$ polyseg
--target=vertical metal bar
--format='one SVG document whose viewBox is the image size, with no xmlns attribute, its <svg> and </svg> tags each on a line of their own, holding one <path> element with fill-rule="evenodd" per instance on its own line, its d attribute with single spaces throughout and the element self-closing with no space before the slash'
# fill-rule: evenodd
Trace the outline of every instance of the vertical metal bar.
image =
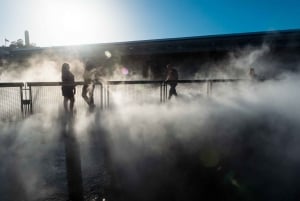
<svg viewBox="0 0 300 201">
<path fill-rule="evenodd" d="M 100 96 L 101 94 L 100 101 L 100 108 L 103 109 L 103 86 L 101 82 L 100 83 Z"/>
<path fill-rule="evenodd" d="M 33 114 L 33 107 L 32 94 L 32 89 L 30 84 L 29 89 L 29 94 L 30 108 L 30 114 Z"/>
<path fill-rule="evenodd" d="M 210 97 L 212 94 L 212 90 L 213 82 L 211 80 L 210 87 Z"/>
<path fill-rule="evenodd" d="M 21 109 L 22 117 L 23 115 L 23 102 L 22 104 L 23 100 L 23 86 L 25 85 L 21 86 L 20 87 L 20 97 Z"/>
<path fill-rule="evenodd" d="M 207 80 L 206 79 L 206 84 L 207 92 L 207 96 L 209 96 L 209 83 L 211 83 Z"/>
<path fill-rule="evenodd" d="M 109 83 L 107 86 L 107 106 L 109 109 L 109 104 L 110 100 L 108 99 L 110 99 L 109 88 Z"/>
<path fill-rule="evenodd" d="M 104 96 L 105 104 L 105 108 L 107 108 L 107 85 L 105 85 L 104 91 L 104 95 L 105 97 Z"/>
<path fill-rule="evenodd" d="M 163 82 L 162 87 L 163 97 L 162 98 L 164 103 L 165 101 L 165 82 Z"/>
<path fill-rule="evenodd" d="M 163 83 L 164 82 L 160 83 L 160 101 L 162 104 L 162 87 Z"/>
<path fill-rule="evenodd" d="M 106 98 L 106 84 L 103 89 L 103 100 L 104 108 L 106 108 L 106 101 L 107 103 Z"/>
<path fill-rule="evenodd" d="M 166 83 L 164 81 L 163 86 L 163 102 L 165 102 L 166 96 L 166 91 L 165 87 Z"/>
<path fill-rule="evenodd" d="M 164 98 L 166 102 L 167 100 L 168 94 L 167 90 L 169 89 L 167 88 L 168 86 L 166 82 L 164 87 L 165 89 L 165 97 Z"/>
</svg>

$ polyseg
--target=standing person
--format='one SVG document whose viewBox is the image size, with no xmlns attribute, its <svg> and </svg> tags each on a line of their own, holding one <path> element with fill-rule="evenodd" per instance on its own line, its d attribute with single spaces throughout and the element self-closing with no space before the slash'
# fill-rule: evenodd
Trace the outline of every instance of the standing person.
<svg viewBox="0 0 300 201">
<path fill-rule="evenodd" d="M 176 69 L 171 66 L 173 65 L 169 64 L 167 66 L 167 76 L 165 82 L 167 82 L 170 86 L 169 94 L 168 99 L 171 99 L 172 95 L 178 96 L 177 95 L 176 88 L 178 81 L 178 73 Z"/>
<path fill-rule="evenodd" d="M 62 94 L 64 97 L 63 105 L 66 112 L 73 112 L 73 109 L 75 100 L 74 96 L 76 92 L 75 84 L 74 79 L 74 75 L 71 73 L 69 64 L 68 63 L 64 63 L 62 66 Z M 68 101 L 70 101 L 69 106 L 68 108 Z"/>
<path fill-rule="evenodd" d="M 253 81 L 258 79 L 258 77 L 256 73 L 255 72 L 254 68 L 251 67 L 249 71 L 249 76 L 252 81 L 253 79 Z"/>
<path fill-rule="evenodd" d="M 256 74 L 254 68 L 251 67 L 249 71 L 249 76 L 252 81 L 258 81 L 259 79 L 258 75 Z"/>
<path fill-rule="evenodd" d="M 96 74 L 97 72 L 95 67 L 89 62 L 88 61 L 85 67 L 85 70 L 83 75 L 84 83 L 82 90 L 82 96 L 86 103 L 89 105 L 90 109 L 92 109 L 95 107 L 93 95 L 95 86 L 96 78 Z"/>
</svg>

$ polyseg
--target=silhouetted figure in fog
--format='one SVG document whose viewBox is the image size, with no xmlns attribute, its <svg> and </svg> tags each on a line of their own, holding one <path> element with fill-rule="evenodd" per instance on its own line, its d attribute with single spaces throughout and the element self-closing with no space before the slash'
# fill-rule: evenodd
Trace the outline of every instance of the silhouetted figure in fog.
<svg viewBox="0 0 300 201">
<path fill-rule="evenodd" d="M 83 75 L 84 83 L 82 90 L 82 96 L 87 104 L 88 104 L 90 109 L 92 109 L 95 107 L 93 95 L 94 93 L 95 84 L 97 80 L 97 73 L 98 73 L 95 67 L 89 62 L 88 61 L 85 67 L 85 70 Z"/>
<path fill-rule="evenodd" d="M 178 73 L 176 69 L 171 66 L 171 64 L 168 64 L 167 67 L 167 76 L 165 82 L 167 82 L 170 86 L 169 94 L 168 98 L 169 100 L 172 96 L 173 95 L 177 96 L 176 88 L 178 81 Z"/>
<path fill-rule="evenodd" d="M 255 72 L 254 68 L 250 68 L 249 72 L 249 76 L 252 81 L 253 79 L 253 81 L 258 79 L 258 77 L 256 73 Z"/>
<path fill-rule="evenodd" d="M 75 100 L 74 96 L 76 92 L 75 84 L 74 79 L 74 75 L 71 73 L 69 64 L 68 63 L 64 63 L 62 66 L 62 94 L 64 97 L 63 105 L 66 112 L 73 112 L 73 109 Z M 68 100 L 69 102 L 69 108 L 68 105 Z"/>
</svg>

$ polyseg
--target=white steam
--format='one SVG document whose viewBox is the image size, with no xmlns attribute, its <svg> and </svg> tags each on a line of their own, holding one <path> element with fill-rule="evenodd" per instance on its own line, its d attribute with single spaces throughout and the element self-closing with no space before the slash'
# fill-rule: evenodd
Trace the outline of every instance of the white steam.
<svg viewBox="0 0 300 201">
<path fill-rule="evenodd" d="M 61 67 L 63 63 L 69 63 L 71 67 L 71 70 L 74 74 L 76 80 L 82 80 L 82 75 L 84 70 L 83 63 L 78 59 L 63 58 L 56 56 L 53 58 L 46 54 L 42 54 L 30 58 L 25 61 L 27 62 L 17 63 L 13 63 L 0 68 L 0 82 L 57 82 L 61 81 Z"/>
<path fill-rule="evenodd" d="M 298 157 L 300 150 L 298 145 L 300 124 L 299 93 L 300 75 L 286 73 L 283 80 L 268 80 L 261 82 L 218 83 L 213 85 L 212 95 L 208 96 L 199 89 L 199 85 L 189 85 L 188 90 L 180 83 L 177 88 L 179 96 L 163 104 L 153 98 L 159 95 L 158 88 L 152 86 L 144 87 L 121 88 L 121 92 L 116 88 L 111 97 L 113 108 L 108 110 L 100 111 L 91 114 L 86 111 L 87 107 L 79 107 L 80 95 L 76 97 L 75 103 L 76 111 L 74 122 L 75 133 L 80 143 L 85 188 L 89 193 L 89 188 L 93 185 L 89 179 L 103 182 L 104 173 L 100 174 L 96 171 L 103 171 L 99 164 L 103 165 L 103 158 L 98 149 L 106 145 L 113 165 L 118 175 L 118 169 L 125 174 L 119 180 L 122 187 L 130 192 L 130 189 L 141 190 L 145 185 L 147 188 L 145 195 L 152 197 L 156 193 L 157 187 L 165 187 L 160 183 L 176 176 L 178 159 L 177 154 L 183 154 L 205 168 L 214 168 L 219 171 L 230 168 L 240 173 L 239 178 L 234 178 L 230 180 L 235 188 L 240 189 L 242 185 L 248 186 L 255 193 L 264 182 L 268 184 L 273 183 L 264 175 L 260 175 L 264 180 L 255 180 L 254 173 L 261 172 L 267 174 L 271 166 L 267 163 L 272 159 L 276 164 L 281 162 L 283 156 L 286 163 L 271 168 L 279 175 L 277 183 L 289 184 L 290 179 L 283 180 L 280 172 L 289 171 L 292 177 L 295 170 L 291 171 L 289 167 L 300 162 Z M 59 94 L 60 102 L 51 103 L 51 109 L 46 109 L 18 122 L 9 123 L 0 122 L 0 155 L 2 162 L 0 169 L 0 180 L 11 180 L 7 185 L 0 184 L 0 199 L 4 200 L 19 199 L 24 196 L 31 200 L 35 200 L 52 197 L 67 197 L 64 154 L 61 132 L 62 121 L 59 109 L 52 109 L 53 104 L 61 109 L 62 98 Z M 62 60 L 58 62 L 32 59 L 25 71 L 20 67 L 16 72 L 10 68 L 2 72 L 0 81 L 59 81 Z M 221 73 L 225 77 L 233 74 L 247 76 L 249 66 L 258 66 L 263 69 L 265 62 L 262 57 L 270 51 L 268 47 L 264 46 L 260 49 L 248 49 L 231 56 L 229 60 L 224 61 L 226 68 L 234 70 Z M 71 67 L 79 79 L 83 69 L 81 61 L 70 61 Z M 185 189 L 181 184 L 188 183 L 183 172 L 178 183 L 174 182 L 173 186 L 177 185 Z M 252 151 L 246 161 L 240 162 L 245 149 Z M 117 78 L 122 72 L 123 65 L 116 64 L 117 73 L 112 77 Z M 16 185 L 20 186 L 18 197 L 13 189 Z M 271 198 L 267 188 L 263 198 Z M 128 97 L 135 95 L 137 98 L 126 98 L 125 91 L 129 92 Z M 145 177 L 153 182 L 146 184 Z M 44 108 L 50 108 L 50 104 L 44 104 Z M 138 104 L 136 100 L 144 100 Z M 154 174 L 162 170 L 161 174 Z M 53 95 L 47 95 L 45 99 Z M 161 161 L 165 166 L 160 165 Z"/>
</svg>

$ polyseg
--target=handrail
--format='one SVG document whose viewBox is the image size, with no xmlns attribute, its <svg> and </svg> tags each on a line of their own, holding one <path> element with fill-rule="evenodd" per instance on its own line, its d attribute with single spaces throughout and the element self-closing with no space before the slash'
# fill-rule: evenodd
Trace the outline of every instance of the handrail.
<svg viewBox="0 0 300 201">
<path fill-rule="evenodd" d="M 125 80 L 123 81 L 109 81 L 103 82 L 110 85 L 130 84 L 159 84 L 163 82 L 162 80 Z"/>
<path fill-rule="evenodd" d="M 29 86 L 62 86 L 63 84 L 62 82 L 13 82 L 14 83 L 6 82 L 0 82 L 0 87 L 23 87 L 26 83 L 28 87 Z M 103 85 L 103 84 L 107 85 L 111 85 L 130 84 L 154 84 L 169 83 L 162 80 L 126 80 L 122 81 L 108 81 L 98 82 L 94 83 L 97 85 L 98 84 Z M 244 81 L 247 79 L 198 79 L 196 80 L 177 80 L 177 83 L 196 83 L 215 82 L 231 82 L 240 81 Z M 77 81 L 76 80 L 75 85 L 84 85 L 84 81 Z M 68 83 L 63 83 L 65 84 L 63 85 L 68 85 Z"/>
<path fill-rule="evenodd" d="M 64 86 L 73 85 L 82 85 L 86 84 L 82 81 L 77 81 L 73 83 L 54 82 L 27 82 L 26 84 L 29 86 L 61 86 L 66 85 Z M 100 82 L 95 82 L 94 84 L 98 85 L 102 85 L 102 83 Z"/>
<path fill-rule="evenodd" d="M 189 80 L 179 80 L 176 82 L 181 83 L 198 83 L 213 82 L 232 82 L 239 81 L 243 81 L 246 79 L 235 79 L 229 78 L 231 79 L 205 79 Z"/>
<path fill-rule="evenodd" d="M 123 81 L 109 81 L 103 82 L 111 85 L 128 84 L 153 84 L 168 83 L 168 81 L 166 82 L 163 80 L 127 80 Z M 234 79 L 230 78 L 232 79 L 206 79 L 188 80 L 177 80 L 177 83 L 198 83 L 215 82 L 228 82 L 243 81 L 247 79 Z"/>
<path fill-rule="evenodd" d="M 100 86 L 97 89 L 100 95 L 100 109 L 109 108 L 110 104 L 110 100 L 111 94 L 115 91 L 113 86 L 124 85 L 133 85 L 138 84 L 142 85 L 153 84 L 153 86 L 157 86 L 160 90 L 156 91 L 157 94 L 161 103 L 167 102 L 169 82 L 170 83 L 173 81 L 157 80 L 120 80 L 116 81 L 112 80 L 107 81 L 103 80 L 99 80 L 99 81 L 93 84 Z M 66 83 L 64 82 L 11 82 L 13 83 L 5 82 L 0 82 L 0 88 L 19 87 L 20 95 L 21 113 L 24 118 L 29 114 L 32 114 L 35 102 L 32 98 L 32 88 L 39 87 L 47 87 L 74 86 L 81 86 L 85 84 L 83 81 L 77 81 L 75 82 Z M 228 82 L 249 81 L 249 79 L 199 79 L 195 80 L 177 80 L 176 82 L 179 84 L 190 84 L 197 83 L 206 85 L 206 92 L 209 97 L 212 93 L 213 83 Z"/>
<path fill-rule="evenodd" d="M 20 82 L 13 82 L 15 83 L 7 82 L 0 82 L 0 88 L 3 87 L 23 87 L 24 85 L 24 83 Z"/>
<path fill-rule="evenodd" d="M 77 82 L 71 83 L 73 84 L 66 83 L 63 84 L 63 82 L 27 82 L 27 85 L 30 86 L 55 86 L 70 85 L 74 85 L 74 84 L 75 83 L 75 85 L 83 85 L 85 83 L 81 81 L 79 81 Z"/>
</svg>

